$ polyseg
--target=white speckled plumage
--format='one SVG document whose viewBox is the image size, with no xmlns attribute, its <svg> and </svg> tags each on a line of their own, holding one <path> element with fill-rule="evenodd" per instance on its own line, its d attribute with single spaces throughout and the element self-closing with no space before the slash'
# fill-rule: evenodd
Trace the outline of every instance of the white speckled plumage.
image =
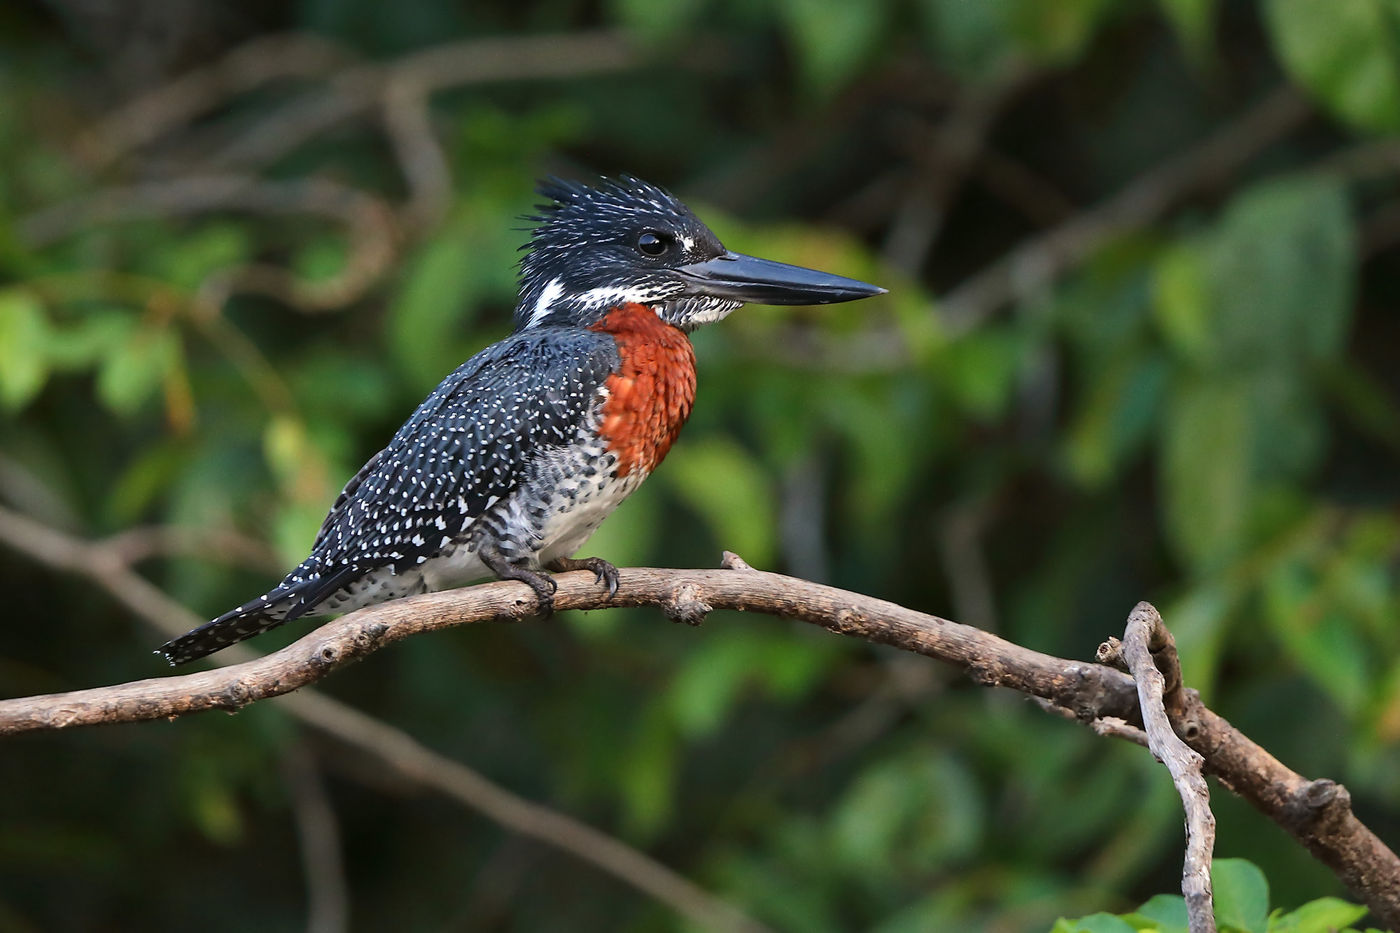
<svg viewBox="0 0 1400 933">
<path fill-rule="evenodd" d="M 421 405 L 384 448 L 347 484 L 324 522 L 309 557 L 272 590 L 161 648 L 172 664 L 188 660 L 299 617 L 346 611 L 392 598 L 459 585 L 489 575 L 476 550 L 484 536 L 509 561 L 536 569 L 556 557 L 571 554 L 642 478 L 640 474 L 615 481 L 613 457 L 603 450 L 597 431 L 606 378 L 619 366 L 618 348 L 610 335 L 581 328 L 530 328 L 484 350 L 449 376 Z"/>
</svg>

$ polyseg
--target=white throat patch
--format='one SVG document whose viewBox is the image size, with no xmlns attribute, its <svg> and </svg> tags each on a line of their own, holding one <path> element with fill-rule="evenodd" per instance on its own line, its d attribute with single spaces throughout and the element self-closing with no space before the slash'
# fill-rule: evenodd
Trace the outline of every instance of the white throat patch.
<svg viewBox="0 0 1400 933">
<path fill-rule="evenodd" d="M 578 295 L 580 303 L 589 308 L 610 308 L 629 303 L 650 304 L 665 296 L 652 287 L 638 285 L 629 287 L 603 286 L 593 288 Z"/>
</svg>

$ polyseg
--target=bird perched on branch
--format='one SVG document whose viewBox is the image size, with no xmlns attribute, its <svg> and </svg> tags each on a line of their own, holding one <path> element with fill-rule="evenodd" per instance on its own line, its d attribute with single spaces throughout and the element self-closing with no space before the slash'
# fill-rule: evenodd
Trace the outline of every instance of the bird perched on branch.
<svg viewBox="0 0 1400 933">
<path fill-rule="evenodd" d="M 552 202 L 541 208 L 522 264 L 514 334 L 473 356 L 443 381 L 390 440 L 345 486 L 320 529 L 309 557 L 270 591 L 157 649 L 172 664 L 188 662 L 297 618 L 351 610 L 390 599 L 460 585 L 489 576 L 525 582 L 536 592 L 541 613 L 551 612 L 555 583 L 544 570 L 589 569 L 615 593 L 618 571 L 603 559 L 571 556 L 663 459 L 690 413 L 696 385 L 695 359 L 687 332 L 725 317 L 746 302 L 787 305 L 842 302 L 884 293 L 880 287 L 832 274 L 733 253 L 674 195 L 631 176 L 587 185 L 550 178 L 537 190 Z"/>
</svg>

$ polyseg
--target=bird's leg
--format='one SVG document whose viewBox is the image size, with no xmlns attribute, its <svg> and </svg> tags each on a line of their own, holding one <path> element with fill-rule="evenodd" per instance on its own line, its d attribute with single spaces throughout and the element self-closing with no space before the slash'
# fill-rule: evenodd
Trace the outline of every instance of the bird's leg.
<svg viewBox="0 0 1400 933">
<path fill-rule="evenodd" d="M 548 569 L 558 572 L 566 572 L 576 570 L 591 570 L 595 575 L 597 582 L 606 583 L 610 600 L 616 594 L 619 583 L 618 570 L 613 564 L 599 557 L 593 557 L 577 559 L 566 557 L 558 557 L 549 563 Z"/>
<path fill-rule="evenodd" d="M 553 612 L 553 595 L 557 587 L 555 581 L 545 573 L 511 562 L 492 549 L 484 548 L 477 554 L 484 564 L 498 579 L 523 581 L 535 591 L 538 602 L 538 613 L 543 617 L 549 617 Z"/>
</svg>

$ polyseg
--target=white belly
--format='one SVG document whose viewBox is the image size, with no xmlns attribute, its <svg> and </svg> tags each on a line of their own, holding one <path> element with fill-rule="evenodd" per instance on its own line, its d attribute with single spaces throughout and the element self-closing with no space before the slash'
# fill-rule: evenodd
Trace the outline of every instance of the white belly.
<svg viewBox="0 0 1400 933">
<path fill-rule="evenodd" d="M 542 569 L 557 558 L 572 556 L 626 497 L 633 492 L 646 476 L 638 470 L 621 479 L 612 476 L 611 463 L 603 464 L 586 477 L 569 462 L 555 462 L 554 466 L 560 474 L 555 493 L 543 511 L 546 516 L 536 538 L 538 545 L 529 566 L 533 569 Z M 425 589 L 434 591 L 463 586 L 492 576 L 491 572 L 472 549 L 464 543 L 449 547 L 423 563 L 417 570 L 422 574 Z M 507 506 L 511 512 L 510 523 L 527 521 L 530 510 L 522 497 L 518 497 Z"/>
<path fill-rule="evenodd" d="M 476 554 L 464 544 L 451 546 L 423 563 L 418 569 L 422 575 L 426 590 L 438 591 L 467 585 L 492 575 Z"/>
<path fill-rule="evenodd" d="M 544 544 L 540 552 L 540 563 L 545 566 L 556 558 L 572 556 L 589 539 L 599 526 L 637 487 L 644 478 L 644 474 L 634 473 L 620 480 L 608 479 L 604 482 L 581 487 L 573 503 L 554 513 L 546 523 L 543 536 Z"/>
</svg>

